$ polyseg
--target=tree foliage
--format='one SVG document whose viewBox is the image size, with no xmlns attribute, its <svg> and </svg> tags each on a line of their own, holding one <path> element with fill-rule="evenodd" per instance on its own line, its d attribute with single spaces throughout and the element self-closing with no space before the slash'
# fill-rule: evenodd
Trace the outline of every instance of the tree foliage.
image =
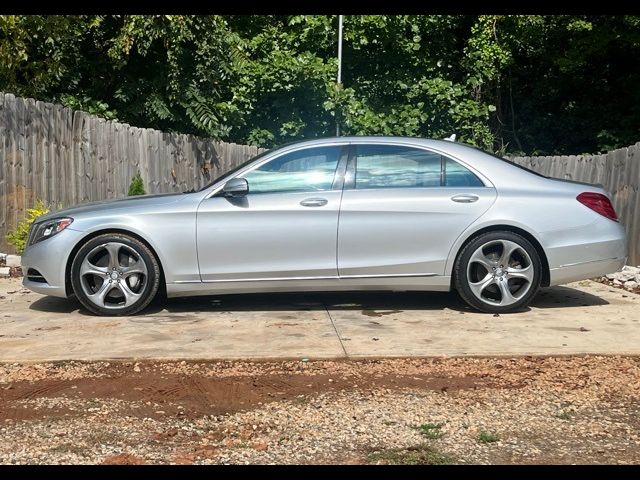
<svg viewBox="0 0 640 480">
<path fill-rule="evenodd" d="M 79 16 L 0 16 L 0 90 L 58 103 L 135 125 L 215 137 L 222 140 L 268 147 L 296 139 L 334 135 L 339 121 L 342 134 L 372 134 L 442 137 L 455 133 L 462 140 L 497 152 L 550 154 L 595 152 L 634 143 L 640 139 L 640 69 L 640 19 L 628 16 L 550 16 L 458 15 L 448 16 L 378 15 L 344 16 L 343 85 L 336 85 L 337 16 L 186 16 L 182 15 L 128 16 L 83 15 Z"/>
</svg>

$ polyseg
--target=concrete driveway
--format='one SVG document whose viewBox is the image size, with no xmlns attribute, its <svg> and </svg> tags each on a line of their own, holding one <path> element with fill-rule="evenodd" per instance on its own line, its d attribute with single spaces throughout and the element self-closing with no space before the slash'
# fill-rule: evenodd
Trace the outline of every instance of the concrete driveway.
<svg viewBox="0 0 640 480">
<path fill-rule="evenodd" d="M 377 357 L 596 353 L 609 354 L 640 354 L 640 296 L 590 281 L 542 290 L 528 311 L 500 316 L 470 311 L 454 294 L 428 293 L 361 293 L 241 295 L 173 299 L 133 317 L 98 317 L 89 315 L 76 301 L 41 296 L 23 289 L 18 279 L 0 279 L 0 362 L 118 359 L 228 359 Z"/>
</svg>

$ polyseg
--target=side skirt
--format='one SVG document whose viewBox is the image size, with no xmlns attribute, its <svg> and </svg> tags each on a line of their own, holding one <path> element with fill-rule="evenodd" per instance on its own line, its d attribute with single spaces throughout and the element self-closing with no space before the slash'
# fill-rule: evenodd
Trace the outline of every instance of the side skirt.
<svg viewBox="0 0 640 480">
<path fill-rule="evenodd" d="M 431 276 L 414 277 L 404 276 L 399 277 L 330 278 L 312 279 L 275 280 L 216 282 L 170 283 L 166 285 L 168 297 L 248 293 L 288 292 L 347 291 L 369 290 L 378 291 L 450 291 L 451 276 Z"/>
</svg>

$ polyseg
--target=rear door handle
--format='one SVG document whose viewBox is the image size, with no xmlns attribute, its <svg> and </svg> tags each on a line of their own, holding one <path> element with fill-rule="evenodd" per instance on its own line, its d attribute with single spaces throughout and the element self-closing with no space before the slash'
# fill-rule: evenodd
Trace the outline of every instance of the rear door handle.
<svg viewBox="0 0 640 480">
<path fill-rule="evenodd" d="M 471 203 L 475 202 L 480 199 L 477 195 L 469 194 L 459 194 L 461 195 L 456 195 L 452 197 L 451 198 L 452 201 L 460 203 Z"/>
<path fill-rule="evenodd" d="M 308 199 L 301 200 L 300 205 L 307 207 L 318 207 L 326 205 L 328 202 L 328 200 L 324 198 L 308 198 Z"/>
</svg>

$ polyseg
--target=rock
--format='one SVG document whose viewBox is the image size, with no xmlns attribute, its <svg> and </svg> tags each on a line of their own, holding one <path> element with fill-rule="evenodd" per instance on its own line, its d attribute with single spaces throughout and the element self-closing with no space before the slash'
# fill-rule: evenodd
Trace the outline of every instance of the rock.
<svg viewBox="0 0 640 480">
<path fill-rule="evenodd" d="M 10 268 L 9 266 L 10 272 L 10 276 L 15 278 L 22 277 L 23 275 L 22 267 L 20 266 L 11 266 Z"/>
<path fill-rule="evenodd" d="M 133 371 L 137 373 L 141 372 L 141 370 L 139 366 L 137 365 L 135 365 L 133 369 Z"/>
<path fill-rule="evenodd" d="M 622 285 L 622 282 L 620 280 L 616 279 L 614 279 L 613 282 L 614 285 Z"/>
<path fill-rule="evenodd" d="M 618 272 L 616 275 L 616 279 L 617 279 L 623 282 L 631 280 L 634 280 L 636 276 L 634 272 L 629 271 L 623 272 Z"/>
<path fill-rule="evenodd" d="M 631 280 L 624 283 L 624 287 L 628 289 L 633 289 L 637 288 L 640 284 L 637 282 L 633 280 Z"/>
<path fill-rule="evenodd" d="M 6 261 L 6 266 L 11 267 L 17 267 L 21 266 L 21 256 L 15 255 L 7 255 L 6 258 L 5 263 Z"/>
<path fill-rule="evenodd" d="M 636 267 L 626 265 L 621 269 L 623 270 L 613 273 L 605 275 L 607 279 L 614 282 L 615 285 L 619 285 L 616 280 L 623 283 L 630 281 L 634 281 L 640 283 L 640 269 Z"/>
<path fill-rule="evenodd" d="M 10 267 L 6 266 L 8 267 L 0 267 L 0 277 L 9 277 L 10 275 Z"/>
</svg>

